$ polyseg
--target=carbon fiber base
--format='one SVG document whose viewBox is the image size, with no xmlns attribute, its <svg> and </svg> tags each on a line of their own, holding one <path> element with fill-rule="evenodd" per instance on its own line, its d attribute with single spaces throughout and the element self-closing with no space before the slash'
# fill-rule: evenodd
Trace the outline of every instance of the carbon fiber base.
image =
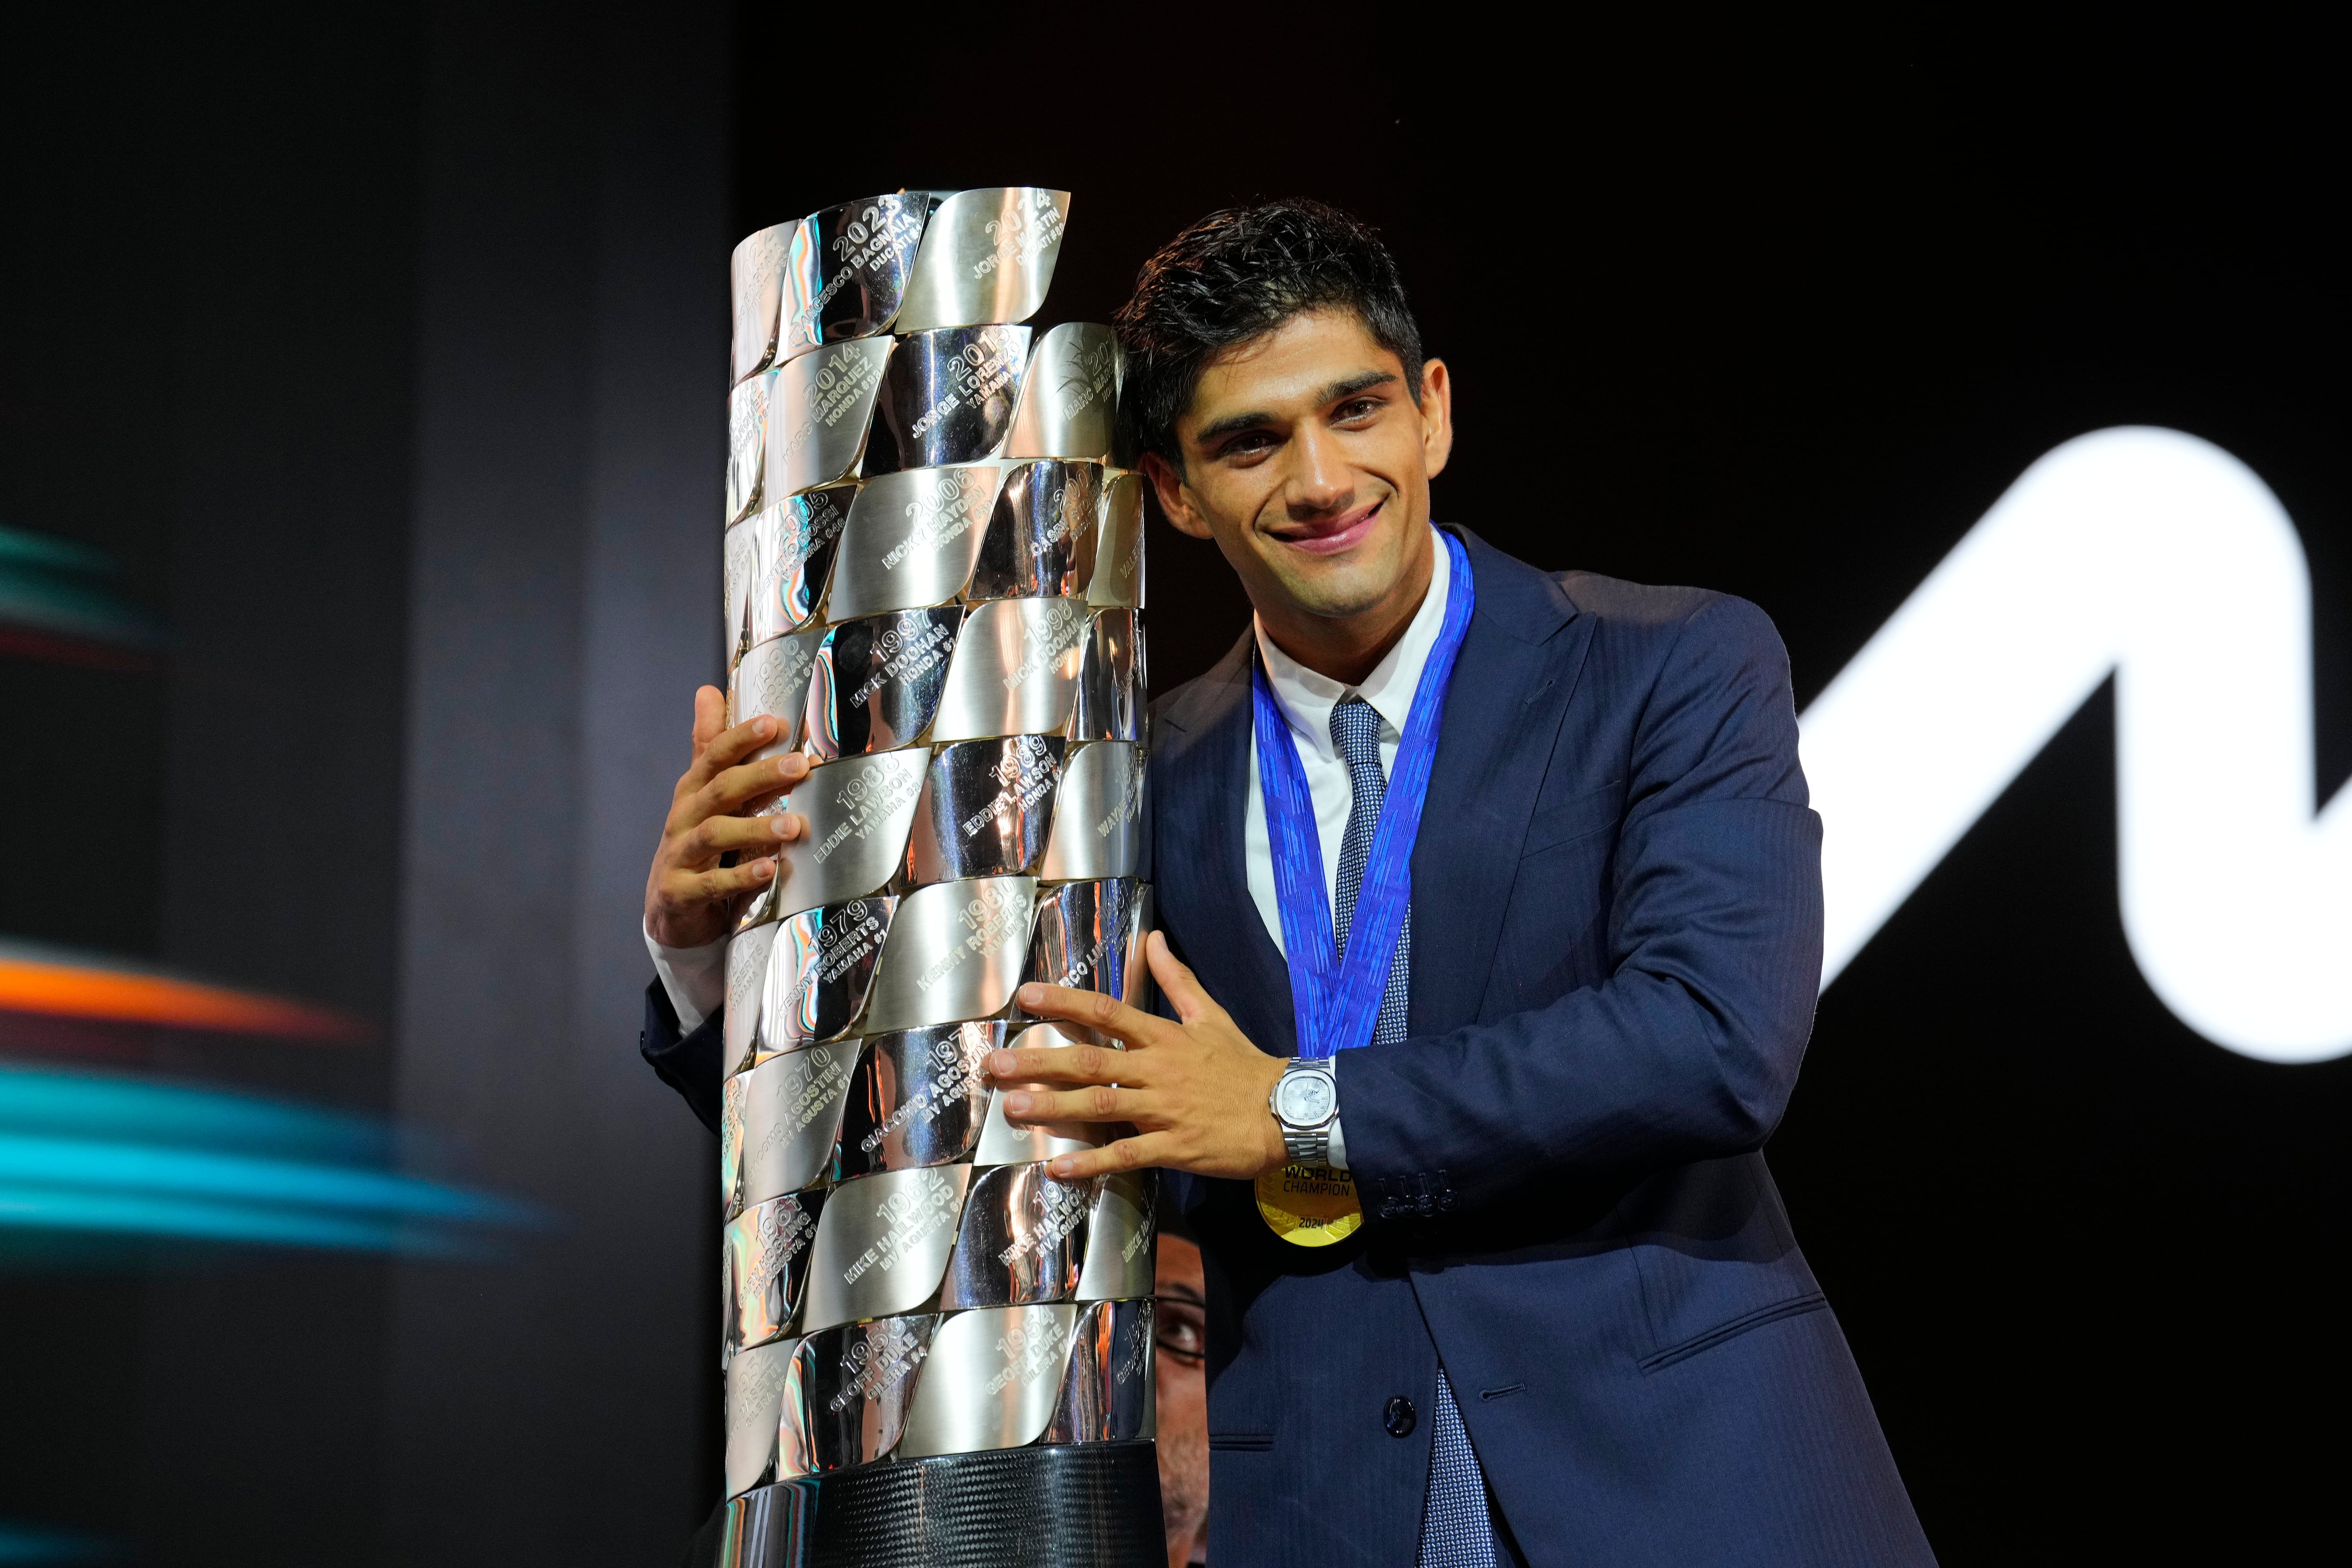
<svg viewBox="0 0 2352 1568">
<path fill-rule="evenodd" d="M 733 1503 L 718 1568 L 1159 1568 L 1166 1562 L 1155 1448 L 1150 1440 L 1011 1448 L 873 1466 L 825 1476 L 809 1497 L 805 1482 L 758 1489 Z"/>
</svg>

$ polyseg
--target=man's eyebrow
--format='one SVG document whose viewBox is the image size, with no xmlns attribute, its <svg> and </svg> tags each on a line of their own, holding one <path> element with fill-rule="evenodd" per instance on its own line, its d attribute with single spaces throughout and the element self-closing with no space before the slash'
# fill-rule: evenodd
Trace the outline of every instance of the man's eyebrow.
<svg viewBox="0 0 2352 1568">
<path fill-rule="evenodd" d="M 1323 406 L 1379 385 L 1399 383 L 1401 377 L 1393 371 L 1372 370 L 1329 384 L 1317 395 L 1316 404 Z M 1225 416 L 1202 427 L 1192 437 L 1197 444 L 1206 447 L 1225 436 L 1276 423 L 1276 416 L 1265 411 L 1253 411 Z"/>
<path fill-rule="evenodd" d="M 1205 1307 L 1205 1301 L 1199 1291 L 1188 1284 L 1179 1283 L 1171 1285 L 1169 1289 L 1156 1292 L 1159 1299 L 1188 1305 Z"/>
</svg>

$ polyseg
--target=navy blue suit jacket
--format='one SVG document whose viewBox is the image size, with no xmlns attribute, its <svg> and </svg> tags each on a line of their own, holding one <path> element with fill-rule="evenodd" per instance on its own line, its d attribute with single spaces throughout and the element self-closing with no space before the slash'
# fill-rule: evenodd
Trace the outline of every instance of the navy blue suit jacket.
<svg viewBox="0 0 2352 1568">
<path fill-rule="evenodd" d="M 1306 1250 L 1277 1240 L 1258 1219 L 1247 1184 L 1183 1178 L 1171 1194 L 1190 1209 L 1210 1273 L 1211 1561 L 1223 1565 L 1412 1564 L 1418 1550 L 1439 1359 L 1517 1546 L 1531 1565 L 1886 1564 L 1932 1562 L 1845 1342 L 1800 1250 L 1759 1150 L 1783 1112 L 1811 1030 L 1821 963 L 1820 820 L 1808 807 L 1785 652 L 1763 613 L 1727 595 L 1537 571 L 1465 534 L 1478 601 L 1452 685 L 1412 866 L 1410 1038 L 1341 1052 L 1337 1072 L 1349 1153 L 1370 1222 L 1347 1244 Z M 1263 1050 L 1295 1054 L 1288 973 L 1247 892 L 1243 846 L 1252 710 L 1249 637 L 1212 671 L 1156 702 L 1150 769 L 1157 916 L 1178 952 Z M 1382 1410 L 1402 1394 L 1423 1416 L 1405 1437 L 1390 1436 Z"/>
</svg>

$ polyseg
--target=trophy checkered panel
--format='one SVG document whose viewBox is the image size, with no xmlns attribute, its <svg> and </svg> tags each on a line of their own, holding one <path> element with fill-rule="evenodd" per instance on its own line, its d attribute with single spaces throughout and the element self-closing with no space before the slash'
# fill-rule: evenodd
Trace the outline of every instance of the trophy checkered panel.
<svg viewBox="0 0 2352 1568">
<path fill-rule="evenodd" d="M 1066 192 L 1008 187 L 876 196 L 758 232 L 736 248 L 725 537 L 729 723 L 775 718 L 774 755 L 799 749 L 813 766 L 784 803 L 809 823 L 729 942 L 720 1179 L 729 1520 L 722 1563 L 1155 1562 L 1162 1557 L 1151 1447 L 1155 1190 L 1150 1174 L 1057 1182 L 1044 1163 L 1097 1137 L 1092 1129 L 1012 1125 L 982 1068 L 988 1052 L 1008 1045 L 1072 1047 L 1080 1030 L 1021 1016 L 1014 992 L 1032 978 L 1143 1000 L 1142 937 L 1150 923 L 1144 793 L 1141 478 L 1109 466 L 1119 350 L 1103 325 L 1026 325 L 1045 302 L 1069 210 Z"/>
</svg>

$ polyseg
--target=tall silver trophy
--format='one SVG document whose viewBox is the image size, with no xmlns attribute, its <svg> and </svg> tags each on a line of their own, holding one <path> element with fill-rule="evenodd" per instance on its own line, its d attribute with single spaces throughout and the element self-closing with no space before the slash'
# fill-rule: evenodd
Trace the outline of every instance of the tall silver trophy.
<svg viewBox="0 0 2352 1568">
<path fill-rule="evenodd" d="M 1108 467 L 1119 355 L 1109 330 L 1087 322 L 1036 329 L 1069 211 L 1066 192 L 1010 187 L 877 195 L 755 233 L 735 249 L 725 571 L 730 724 L 765 713 L 814 765 L 786 804 L 810 825 L 728 947 L 722 1144 L 726 1567 L 1158 1563 L 1164 1560 L 1153 1437 L 1154 1186 L 1147 1175 L 1063 1184 L 1043 1163 L 1092 1134 L 1009 1124 L 982 1064 L 1000 1046 L 1072 1046 L 1076 1030 L 1021 1015 L 1015 987 L 1034 978 L 1143 1000 L 1142 936 L 1151 921 L 1143 792 L 1142 514 L 1139 476 Z"/>
</svg>

